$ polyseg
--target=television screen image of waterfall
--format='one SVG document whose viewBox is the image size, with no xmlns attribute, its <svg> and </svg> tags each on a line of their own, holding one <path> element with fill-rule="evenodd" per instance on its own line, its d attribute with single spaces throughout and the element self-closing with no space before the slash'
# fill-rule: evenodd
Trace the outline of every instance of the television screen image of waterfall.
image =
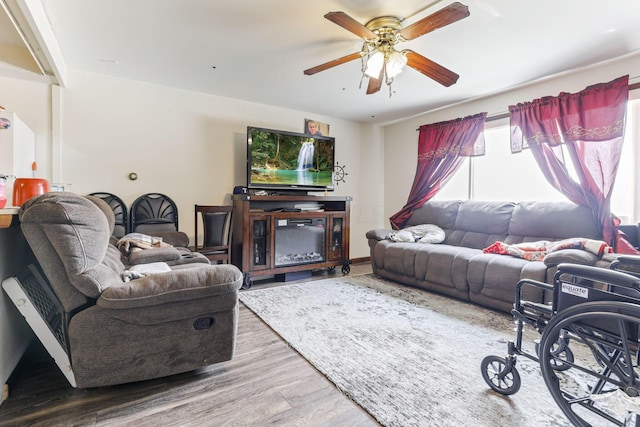
<svg viewBox="0 0 640 427">
<path fill-rule="evenodd" d="M 314 146 L 314 142 L 304 142 L 300 150 L 298 158 L 298 164 L 297 171 L 306 171 L 312 168 L 313 166 Z"/>
<path fill-rule="evenodd" d="M 334 149 L 334 139 L 325 137 L 321 138 L 311 137 L 307 135 L 276 135 L 272 133 L 260 131 L 254 131 L 252 135 L 252 141 L 250 149 L 250 165 L 251 169 L 250 184 L 281 185 L 312 187 L 333 187 Z"/>
</svg>

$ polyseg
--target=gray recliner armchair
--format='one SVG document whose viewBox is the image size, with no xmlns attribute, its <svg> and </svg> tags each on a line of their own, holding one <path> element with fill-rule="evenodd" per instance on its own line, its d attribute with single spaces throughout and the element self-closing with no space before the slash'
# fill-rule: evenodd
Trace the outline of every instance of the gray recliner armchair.
<svg viewBox="0 0 640 427">
<path fill-rule="evenodd" d="M 123 263 L 120 251 L 110 242 L 114 219 L 110 208 L 100 199 L 68 193 L 48 193 L 29 200 L 21 206 L 19 216 L 23 232 L 36 258 L 61 311 L 63 339 L 59 339 L 62 349 L 68 356 L 67 378 L 73 386 L 82 388 L 103 386 L 151 379 L 189 371 L 207 365 L 231 359 L 234 352 L 238 313 L 238 291 L 242 282 L 242 273 L 234 265 L 212 265 L 199 262 L 174 264 L 170 271 L 152 274 L 141 269 L 134 275 L 129 274 L 133 268 Z"/>
</svg>

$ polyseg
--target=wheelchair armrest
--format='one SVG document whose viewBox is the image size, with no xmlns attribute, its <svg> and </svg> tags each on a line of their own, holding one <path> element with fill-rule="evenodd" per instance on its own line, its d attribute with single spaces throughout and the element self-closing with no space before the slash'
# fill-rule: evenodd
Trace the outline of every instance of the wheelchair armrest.
<svg viewBox="0 0 640 427">
<path fill-rule="evenodd" d="M 640 256 L 634 255 L 620 255 L 613 261 L 612 261 L 609 267 L 611 270 L 624 271 L 625 267 L 630 268 L 637 270 L 640 270 Z M 634 272 L 629 272 L 632 274 L 637 274 Z"/>
<path fill-rule="evenodd" d="M 515 310 L 519 311 L 523 308 L 522 293 L 522 288 L 526 286 L 533 287 L 548 291 L 553 291 L 553 286 L 549 284 L 542 282 L 530 279 L 521 279 L 516 285 L 516 292 L 514 306 Z"/>
<path fill-rule="evenodd" d="M 614 270 L 603 268 L 573 264 L 559 264 L 556 278 L 560 275 L 566 274 L 580 278 L 593 281 L 606 283 L 607 284 L 640 290 L 640 278 L 634 276 L 626 273 Z"/>
</svg>

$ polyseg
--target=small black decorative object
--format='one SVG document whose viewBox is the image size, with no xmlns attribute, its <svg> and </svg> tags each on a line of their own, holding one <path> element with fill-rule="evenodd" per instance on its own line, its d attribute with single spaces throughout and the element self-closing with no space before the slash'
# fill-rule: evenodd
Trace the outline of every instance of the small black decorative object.
<svg viewBox="0 0 640 427">
<path fill-rule="evenodd" d="M 344 165 L 340 165 L 337 161 L 334 167 L 334 180 L 336 185 L 337 185 L 341 182 L 346 182 L 345 180 L 345 176 L 349 174 L 345 171 L 345 167 Z"/>
</svg>

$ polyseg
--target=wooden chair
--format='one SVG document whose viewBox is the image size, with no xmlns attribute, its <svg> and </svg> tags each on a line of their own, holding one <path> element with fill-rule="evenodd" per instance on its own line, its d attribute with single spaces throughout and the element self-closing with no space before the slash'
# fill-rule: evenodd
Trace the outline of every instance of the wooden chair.
<svg viewBox="0 0 640 427">
<path fill-rule="evenodd" d="M 205 205 L 201 205 L 195 204 L 195 242 L 194 251 L 201 253 L 207 257 L 210 261 L 220 262 L 228 264 L 231 262 L 230 246 L 231 242 L 231 223 L 233 206 L 227 205 L 223 206 Z M 199 224 L 202 224 L 203 230 L 202 237 L 199 236 Z"/>
</svg>

